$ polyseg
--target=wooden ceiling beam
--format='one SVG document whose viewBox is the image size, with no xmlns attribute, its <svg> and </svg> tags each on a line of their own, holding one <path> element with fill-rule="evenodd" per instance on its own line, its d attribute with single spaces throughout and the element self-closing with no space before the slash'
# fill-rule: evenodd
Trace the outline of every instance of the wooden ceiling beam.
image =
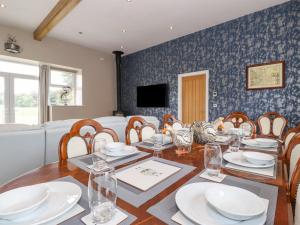
<svg viewBox="0 0 300 225">
<path fill-rule="evenodd" d="M 33 37 L 34 35 L 34 39 L 40 41 L 57 25 L 67 14 L 71 12 L 71 10 L 82 0 L 59 0 L 59 1 L 40 24 L 34 32 Z"/>
</svg>

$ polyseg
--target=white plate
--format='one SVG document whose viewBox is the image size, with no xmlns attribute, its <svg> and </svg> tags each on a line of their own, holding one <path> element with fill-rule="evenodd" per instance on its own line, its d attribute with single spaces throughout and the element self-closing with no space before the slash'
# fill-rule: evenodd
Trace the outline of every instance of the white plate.
<svg viewBox="0 0 300 225">
<path fill-rule="evenodd" d="M 8 221 L 6 220 L 0 220 L 0 224 L 13 225 L 37 225 L 45 223 L 50 221 L 62 215 L 72 208 L 79 200 L 81 196 L 82 192 L 80 187 L 74 183 L 68 182 L 50 182 L 38 185 L 47 185 L 49 192 L 49 196 L 45 202 L 39 208 L 32 212 L 20 218 L 16 218 L 13 220 Z"/>
<path fill-rule="evenodd" d="M 273 145 L 267 144 L 267 145 L 257 141 L 256 139 L 244 139 L 240 142 L 242 143 L 249 146 L 256 147 L 270 148 L 274 148 L 278 146 L 276 142 L 276 144 L 271 144 Z"/>
<path fill-rule="evenodd" d="M 266 221 L 266 213 L 252 219 L 244 221 L 238 221 L 227 218 L 223 216 L 219 213 L 212 207 L 209 204 L 206 200 L 204 195 L 206 191 L 212 188 L 217 187 L 225 186 L 227 185 L 208 182 L 202 182 L 198 183 L 192 183 L 184 186 L 178 190 L 176 194 L 175 199 L 177 206 L 182 213 L 188 218 L 194 222 L 198 224 L 205 225 L 234 225 L 232 224 L 239 225 L 263 225 Z"/>
<path fill-rule="evenodd" d="M 258 152 L 243 152 L 243 155 L 246 159 L 248 161 L 251 163 L 260 165 L 271 164 L 274 159 L 274 157 L 272 155 Z"/>
<path fill-rule="evenodd" d="M 106 144 L 105 149 L 108 151 L 114 152 L 116 151 L 120 151 L 124 148 L 125 144 L 121 142 L 113 142 Z"/>
<path fill-rule="evenodd" d="M 260 144 L 262 144 L 266 146 L 275 146 L 279 143 L 277 141 L 273 139 L 263 138 L 256 138 L 255 140 Z"/>
<path fill-rule="evenodd" d="M 107 150 L 104 154 L 108 156 L 118 157 L 123 156 L 127 156 L 135 154 L 139 152 L 136 147 L 132 146 L 124 146 L 122 150 L 114 152 L 108 151 Z"/>
<path fill-rule="evenodd" d="M 275 165 L 275 160 L 272 160 L 269 164 L 265 164 L 261 165 L 251 163 L 247 161 L 245 157 L 244 157 L 242 152 L 238 151 L 240 152 L 233 152 L 225 153 L 223 156 L 224 159 L 229 162 L 237 165 L 246 167 L 255 168 L 266 168 L 271 167 Z"/>
<path fill-rule="evenodd" d="M 251 192 L 247 190 L 236 187 L 225 185 L 227 186 L 217 186 L 213 188 L 208 189 L 205 193 L 206 200 L 219 212 L 226 217 L 235 220 L 247 220 L 260 215 L 264 213 L 265 209 L 265 206 L 261 198 Z"/>
<path fill-rule="evenodd" d="M 14 189 L 1 194 L 0 197 L 0 218 L 5 219 L 11 219 L 16 216 L 20 216 L 33 210 L 40 206 L 48 198 L 49 194 L 48 189 L 46 185 L 34 185 L 32 186 L 27 186 L 19 188 Z"/>
</svg>

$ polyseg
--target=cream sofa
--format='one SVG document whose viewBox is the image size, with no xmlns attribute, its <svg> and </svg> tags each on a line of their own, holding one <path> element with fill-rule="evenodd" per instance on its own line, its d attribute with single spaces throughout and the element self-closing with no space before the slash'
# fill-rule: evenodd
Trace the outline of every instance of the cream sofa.
<svg viewBox="0 0 300 225">
<path fill-rule="evenodd" d="M 58 161 L 58 147 L 61 137 L 70 130 L 71 126 L 80 119 L 71 119 L 69 120 L 53 121 L 45 123 L 41 126 L 17 125 L 19 124 L 7 125 L 0 125 L 0 186 L 12 179 L 40 166 Z M 116 117 L 111 116 L 107 117 L 101 117 L 93 119 L 97 121 L 103 126 L 115 130 L 119 137 L 120 141 L 125 142 L 125 129 L 130 118 L 131 117 Z M 146 121 L 152 123 L 159 128 L 159 120 L 155 117 L 142 116 Z"/>
<path fill-rule="evenodd" d="M 45 149 L 45 131 L 43 127 L 36 126 L 34 127 L 32 126 L 16 125 L 15 130 L 12 126 L 2 125 L 0 127 L 0 185 L 26 172 L 44 165 Z"/>
</svg>

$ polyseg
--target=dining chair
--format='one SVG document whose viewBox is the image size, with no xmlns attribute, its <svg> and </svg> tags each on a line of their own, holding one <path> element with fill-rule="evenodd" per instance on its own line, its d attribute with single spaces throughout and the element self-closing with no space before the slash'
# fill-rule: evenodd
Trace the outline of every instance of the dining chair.
<svg viewBox="0 0 300 225">
<path fill-rule="evenodd" d="M 103 139 L 107 142 L 105 143 L 118 142 L 119 142 L 119 139 L 117 134 L 113 129 L 107 128 L 102 127 L 102 129 L 94 134 L 92 138 L 91 137 L 90 142 L 89 144 L 92 152 L 92 145 L 93 141 Z"/>
<path fill-rule="evenodd" d="M 128 145 L 148 139 L 152 137 L 157 131 L 157 129 L 154 124 L 146 122 L 143 118 L 136 116 L 133 117 L 132 116 L 128 122 L 125 132 L 126 142 Z"/>
<path fill-rule="evenodd" d="M 75 157 L 82 155 L 90 154 L 92 151 L 92 140 L 100 138 L 106 138 L 107 142 L 114 141 L 118 141 L 117 134 L 113 130 L 108 128 L 104 128 L 101 124 L 94 120 L 90 119 L 84 119 L 78 121 L 74 123 L 69 132 L 64 135 L 61 139 L 59 145 L 58 154 L 59 152 L 59 159 L 60 161 Z"/>
<path fill-rule="evenodd" d="M 224 127 L 224 131 L 227 132 L 232 128 L 240 128 L 250 130 L 251 136 L 254 136 L 256 133 L 256 127 L 255 123 L 251 120 L 250 119 L 245 113 L 241 112 L 232 112 L 225 117 L 223 121 Z"/>
<path fill-rule="evenodd" d="M 292 225 L 300 225 L 300 193 L 299 195 L 300 191 L 300 185 L 298 185 L 297 192 L 298 194 L 296 196 L 295 205 L 294 209 L 295 207 L 294 214 L 294 224 Z"/>
<path fill-rule="evenodd" d="M 286 152 L 291 141 L 294 136 L 298 133 L 300 133 L 300 123 L 297 127 L 291 128 L 287 131 L 283 137 L 282 152 L 283 159 L 284 158 L 286 158 Z"/>
<path fill-rule="evenodd" d="M 281 139 L 285 128 L 288 122 L 288 120 L 278 113 L 276 112 L 268 112 L 264 114 L 257 119 L 257 123 L 259 127 L 260 132 L 259 130 L 261 136 L 263 136 L 273 138 L 277 138 Z"/>
<path fill-rule="evenodd" d="M 183 128 L 183 122 L 179 120 L 177 120 L 175 116 L 171 114 L 165 114 L 163 117 L 163 127 L 166 128 L 167 126 L 171 126 L 173 130 L 178 130 L 182 128 Z"/>
<path fill-rule="evenodd" d="M 285 163 L 286 163 L 289 175 L 289 180 L 291 179 L 292 175 L 293 172 L 296 166 L 297 162 L 300 157 L 300 133 L 296 133 L 291 139 L 285 154 Z"/>
</svg>

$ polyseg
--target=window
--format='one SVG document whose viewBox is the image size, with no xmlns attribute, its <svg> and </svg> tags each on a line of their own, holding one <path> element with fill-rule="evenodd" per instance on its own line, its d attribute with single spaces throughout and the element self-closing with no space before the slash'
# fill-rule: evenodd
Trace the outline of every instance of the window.
<svg viewBox="0 0 300 225">
<path fill-rule="evenodd" d="M 71 70 L 66 70 L 58 68 L 54 68 L 52 67 L 50 68 L 49 91 L 49 105 L 81 105 L 82 103 L 82 76 L 79 71 Z"/>
<path fill-rule="evenodd" d="M 12 62 L 0 60 L 0 123 L 11 123 L 34 124 L 38 124 L 39 120 L 39 67 L 36 65 L 31 65 L 23 63 Z"/>
</svg>

